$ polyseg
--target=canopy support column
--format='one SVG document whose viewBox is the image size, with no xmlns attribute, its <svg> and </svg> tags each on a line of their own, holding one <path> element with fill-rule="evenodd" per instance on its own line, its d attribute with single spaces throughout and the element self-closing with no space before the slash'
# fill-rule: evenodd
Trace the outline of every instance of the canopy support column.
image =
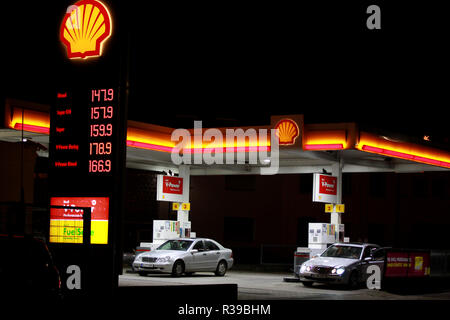
<svg viewBox="0 0 450 320">
<path fill-rule="evenodd" d="M 337 162 L 332 165 L 332 174 L 337 177 L 337 200 L 336 204 L 342 204 L 342 175 L 343 161 L 341 157 L 339 155 L 339 159 L 338 162 Z M 335 225 L 335 230 L 339 231 L 339 224 L 341 224 L 341 213 L 337 212 L 336 211 L 336 207 L 335 205 L 333 211 L 331 214 L 331 219 L 330 223 Z"/>
<path fill-rule="evenodd" d="M 183 178 L 183 203 L 189 203 L 190 180 L 190 166 L 186 165 L 179 165 L 179 177 Z M 190 229 L 189 218 L 189 210 L 182 210 L 180 205 L 180 209 L 177 212 L 177 220 L 180 224 L 180 228 L 182 228 L 182 233 L 184 233 L 179 236 L 183 237 L 187 236 L 185 233 L 186 229 Z"/>
</svg>

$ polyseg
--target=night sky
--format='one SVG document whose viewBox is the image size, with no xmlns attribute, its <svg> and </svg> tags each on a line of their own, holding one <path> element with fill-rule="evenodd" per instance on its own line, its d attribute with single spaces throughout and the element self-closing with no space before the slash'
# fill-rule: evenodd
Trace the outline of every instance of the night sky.
<svg viewBox="0 0 450 320">
<path fill-rule="evenodd" d="M 439 1 L 395 1 L 395 4 L 377 1 L 382 11 L 382 30 L 368 31 L 365 25 L 368 2 L 346 1 L 330 1 L 313 4 L 285 4 L 257 2 L 252 3 L 207 1 L 158 4 L 136 0 L 123 2 L 120 17 L 122 23 L 130 26 L 130 82 L 129 119 L 174 127 L 193 127 L 193 120 L 203 120 L 205 127 L 269 124 L 270 114 L 305 114 L 306 123 L 355 121 L 364 127 L 380 129 L 407 134 L 414 137 L 431 136 L 433 142 L 450 144 L 447 129 L 449 98 L 449 61 L 448 30 L 446 12 Z M 55 75 L 55 56 L 60 48 L 58 33 L 62 18 L 59 7 L 51 6 L 51 2 L 21 1 L 7 6 L 2 12 L 2 53 L 7 55 L 2 61 L 3 96 L 50 104 L 54 102 L 53 88 L 59 82 Z"/>
</svg>

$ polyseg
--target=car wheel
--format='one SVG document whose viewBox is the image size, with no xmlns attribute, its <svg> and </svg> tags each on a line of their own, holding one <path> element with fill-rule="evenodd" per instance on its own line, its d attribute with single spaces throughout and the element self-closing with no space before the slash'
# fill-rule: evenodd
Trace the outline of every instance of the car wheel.
<svg viewBox="0 0 450 320">
<path fill-rule="evenodd" d="M 227 263 L 223 260 L 221 261 L 220 261 L 216 269 L 215 274 L 217 276 L 224 276 L 227 270 Z"/>
<path fill-rule="evenodd" d="M 173 266 L 172 273 L 173 276 L 177 277 L 181 276 L 184 272 L 184 263 L 180 260 L 179 260 L 175 262 Z"/>
<path fill-rule="evenodd" d="M 355 271 L 353 271 L 350 275 L 348 285 L 350 289 L 354 289 L 358 288 L 359 284 L 358 273 Z"/>
<path fill-rule="evenodd" d="M 305 281 L 301 283 L 306 287 L 312 287 L 314 283 L 313 281 Z"/>
</svg>

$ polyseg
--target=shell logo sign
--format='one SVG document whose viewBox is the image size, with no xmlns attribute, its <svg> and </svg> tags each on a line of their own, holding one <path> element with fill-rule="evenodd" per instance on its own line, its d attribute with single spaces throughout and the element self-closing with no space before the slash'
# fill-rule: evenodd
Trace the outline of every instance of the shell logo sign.
<svg viewBox="0 0 450 320">
<path fill-rule="evenodd" d="M 104 43 L 111 35 L 112 29 L 111 17 L 107 9 L 101 2 L 94 0 L 82 0 L 68 7 L 61 25 L 60 34 L 60 39 L 67 49 L 67 54 L 69 59 L 83 59 L 91 57 L 96 57 L 102 55 L 102 47 Z"/>
<path fill-rule="evenodd" d="M 278 129 L 279 145 L 293 145 L 295 142 L 300 133 L 299 128 L 296 122 L 290 119 L 282 119 L 276 124 L 275 129 Z"/>
</svg>

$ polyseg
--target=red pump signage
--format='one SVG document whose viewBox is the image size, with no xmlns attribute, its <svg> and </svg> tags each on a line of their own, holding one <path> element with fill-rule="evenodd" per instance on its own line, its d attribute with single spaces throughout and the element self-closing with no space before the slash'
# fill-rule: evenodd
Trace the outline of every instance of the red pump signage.
<svg viewBox="0 0 450 320">
<path fill-rule="evenodd" d="M 328 175 L 320 174 L 314 174 L 313 187 L 313 201 L 316 202 L 333 203 L 337 203 L 337 177 Z"/>
</svg>

